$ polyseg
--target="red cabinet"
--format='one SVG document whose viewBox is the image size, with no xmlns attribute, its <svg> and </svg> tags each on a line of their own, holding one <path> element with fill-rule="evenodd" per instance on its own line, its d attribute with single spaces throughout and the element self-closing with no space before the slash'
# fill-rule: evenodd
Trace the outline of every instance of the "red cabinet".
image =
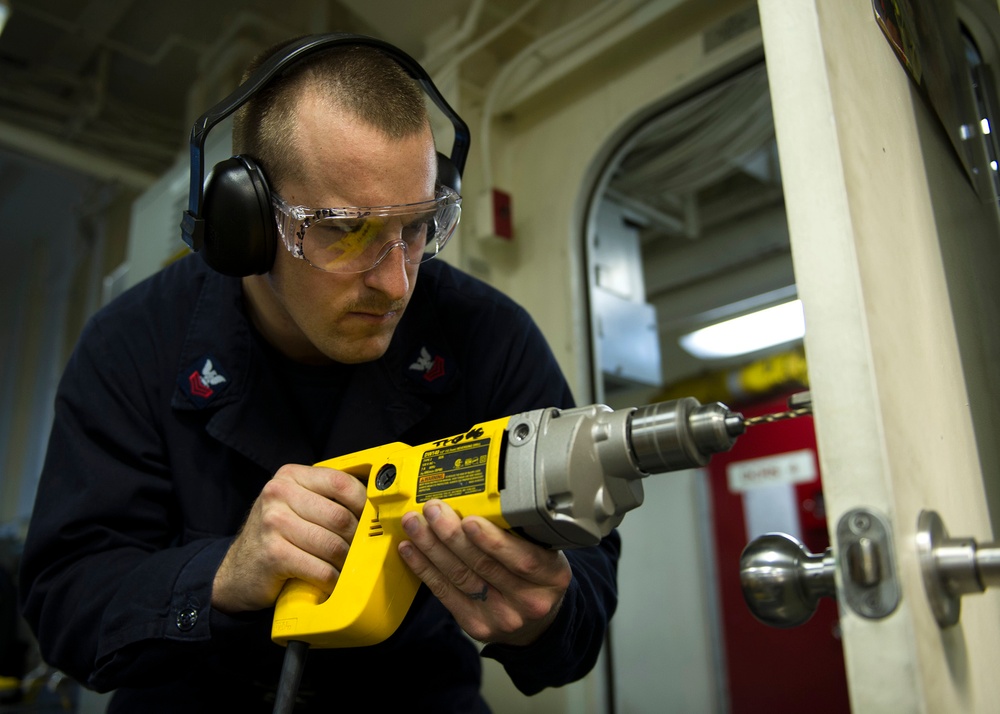
<svg viewBox="0 0 1000 714">
<path fill-rule="evenodd" d="M 850 711 L 836 602 L 825 597 L 810 621 L 797 628 L 777 629 L 761 624 L 752 615 L 744 602 L 740 585 L 739 558 L 748 541 L 768 531 L 785 531 L 801 540 L 812 553 L 822 553 L 829 544 L 812 417 L 808 416 L 751 427 L 730 452 L 714 456 L 708 468 L 713 515 L 723 637 L 732 714 L 784 713 L 839 714 Z M 748 417 L 784 411 L 788 394 L 778 398 L 750 405 L 729 405 Z"/>
</svg>

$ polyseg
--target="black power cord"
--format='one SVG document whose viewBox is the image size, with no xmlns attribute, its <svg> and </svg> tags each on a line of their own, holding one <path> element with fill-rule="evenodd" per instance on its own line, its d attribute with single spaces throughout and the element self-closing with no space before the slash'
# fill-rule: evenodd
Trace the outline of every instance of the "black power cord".
<svg viewBox="0 0 1000 714">
<path fill-rule="evenodd" d="M 277 690 L 273 714 L 290 714 L 294 711 L 296 697 L 304 666 L 309 645 L 305 642 L 292 640 L 287 643 Z"/>
</svg>

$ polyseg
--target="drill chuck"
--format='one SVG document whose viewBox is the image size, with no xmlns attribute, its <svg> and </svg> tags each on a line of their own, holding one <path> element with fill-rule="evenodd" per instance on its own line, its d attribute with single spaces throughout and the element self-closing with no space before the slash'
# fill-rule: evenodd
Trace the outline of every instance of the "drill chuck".
<svg viewBox="0 0 1000 714">
<path fill-rule="evenodd" d="M 732 447 L 737 437 L 745 431 L 743 417 L 719 403 L 701 405 L 696 399 L 691 397 L 639 407 L 633 412 L 629 425 L 629 438 L 634 456 L 640 469 L 648 475 L 707 465 L 712 454 L 726 451 Z"/>
</svg>

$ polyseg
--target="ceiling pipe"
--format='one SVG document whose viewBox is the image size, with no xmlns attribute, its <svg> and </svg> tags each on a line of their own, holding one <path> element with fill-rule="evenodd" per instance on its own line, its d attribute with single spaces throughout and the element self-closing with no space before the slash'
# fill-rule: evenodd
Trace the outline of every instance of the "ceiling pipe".
<svg viewBox="0 0 1000 714">
<path fill-rule="evenodd" d="M 304 32 L 300 29 L 288 27 L 277 22 L 273 19 L 252 11 L 242 10 L 236 14 L 233 20 L 227 26 L 225 30 L 207 50 L 201 53 L 198 65 L 199 72 L 207 72 L 218 65 L 217 59 L 220 55 L 224 55 L 227 47 L 238 40 L 243 32 L 249 29 L 260 30 L 263 37 L 271 39 L 265 39 L 261 48 L 264 49 L 268 44 L 291 38 Z"/>
<path fill-rule="evenodd" d="M 607 198 L 632 211 L 662 231 L 672 235 L 687 235 L 685 223 L 677 218 L 632 196 L 627 195 L 613 188 L 609 187 L 604 194 Z"/>
<path fill-rule="evenodd" d="M 561 44 L 573 49 L 580 40 L 608 30 L 609 23 L 617 23 L 619 14 L 623 12 L 627 14 L 634 11 L 634 5 L 623 3 L 619 0 L 606 0 L 598 5 L 591 8 L 562 27 L 535 40 L 503 66 L 492 82 L 483 106 L 480 133 L 480 149 L 484 186 L 493 186 L 490 130 L 493 117 L 497 112 L 496 108 L 501 93 L 507 86 L 513 75 L 529 59 L 543 56 L 554 47 Z M 613 16 L 610 20 L 605 13 Z M 587 26 L 593 22 L 592 28 Z"/>
<path fill-rule="evenodd" d="M 486 0 L 474 0 L 457 32 L 450 34 L 445 42 L 440 45 L 436 45 L 427 55 L 420 64 L 432 75 L 439 73 L 444 74 L 457 64 L 453 59 L 447 61 L 440 70 L 436 67 L 444 58 L 469 39 L 477 27 L 480 16 Z"/>
<path fill-rule="evenodd" d="M 131 46 L 108 37 L 100 38 L 99 45 L 140 63 L 150 66 L 155 66 L 163 62 L 169 53 L 176 48 L 186 48 L 199 54 L 207 49 L 206 45 L 196 42 L 180 34 L 174 34 L 167 37 L 153 53 L 145 53 Z M 15 11 L 32 17 L 53 26 L 67 33 L 77 35 L 81 33 L 81 28 L 78 22 L 72 22 L 25 3 L 19 3 Z"/>
<path fill-rule="evenodd" d="M 162 41 L 160 45 L 151 53 L 145 53 L 127 44 L 111 38 L 107 38 L 102 42 L 103 46 L 129 59 L 148 66 L 157 66 L 163 63 L 170 53 L 179 49 L 184 49 L 199 55 L 205 52 L 209 47 L 203 43 L 197 42 L 183 35 L 177 34 L 172 34 Z"/>
<path fill-rule="evenodd" d="M 458 66 L 470 56 L 485 47 L 491 42 L 511 28 L 536 6 L 539 4 L 540 0 L 528 0 L 516 11 L 486 33 L 459 50 L 455 56 L 450 59 L 447 65 L 443 68 L 442 72 L 448 72 L 457 70 Z"/>
<path fill-rule="evenodd" d="M 240 80 L 244 70 L 255 55 L 264 50 L 271 44 L 300 35 L 303 31 L 275 23 L 272 19 L 255 12 L 245 10 L 239 12 L 213 44 L 202 51 L 197 64 L 197 74 L 190 86 L 186 101 L 185 128 L 189 128 L 205 111 L 232 91 Z M 260 30 L 260 38 L 255 40 L 242 35 L 248 30 Z M 188 149 L 187 142 L 189 135 L 186 131 L 179 155 L 185 155 Z"/>
<path fill-rule="evenodd" d="M 581 27 L 575 36 L 569 32 L 564 39 L 559 29 L 534 48 L 534 53 L 546 59 L 546 64 L 542 68 L 529 71 L 517 79 L 520 83 L 520 89 L 510 93 L 503 104 L 496 108 L 496 113 L 511 112 L 545 92 L 578 67 L 624 41 L 629 37 L 673 10 L 687 0 L 611 0 L 593 8 L 600 11 L 592 28 Z M 581 26 L 591 19 L 586 16 L 580 16 Z M 589 40 L 585 43 L 579 41 L 579 35 Z M 603 10 L 608 10 L 608 17 L 601 17 Z"/>
<path fill-rule="evenodd" d="M 110 52 L 106 49 L 99 49 L 96 68 L 89 84 L 93 91 L 83 104 L 71 117 L 65 129 L 64 139 L 73 139 L 79 136 L 84 130 L 87 124 L 97 119 L 106 105 L 107 89 L 109 80 Z"/>
<path fill-rule="evenodd" d="M 57 67 L 74 74 L 84 74 L 95 53 L 101 49 L 103 43 L 125 15 L 132 9 L 135 0 L 89 0 L 80 6 L 71 30 L 63 37 L 54 39 L 48 46 L 46 60 L 49 65 Z"/>
<path fill-rule="evenodd" d="M 66 140 L 67 145 L 87 151 L 97 151 L 104 146 L 112 150 L 119 159 L 126 154 L 130 154 L 140 161 L 150 161 L 159 163 L 173 158 L 174 148 L 167 148 L 167 141 L 160 137 L 144 131 L 148 126 L 130 125 L 131 129 L 127 131 L 105 127 L 83 127 L 73 143 Z M 62 141 L 55 138 L 65 131 L 66 121 L 72 116 L 72 112 L 59 112 L 59 116 L 50 118 L 36 113 L 30 108 L 24 109 L 10 107 L 0 109 L 0 122 L 4 125 L 16 125 L 34 132 L 52 137 L 54 141 Z M 0 89 L 0 106 L 11 96 L 9 92 Z"/>
<path fill-rule="evenodd" d="M 131 167 L 103 156 L 72 147 L 51 137 L 0 120 L 0 142 L 15 152 L 28 155 L 49 163 L 66 167 L 80 173 L 140 190 L 144 190 L 156 181 L 157 176 Z"/>
</svg>

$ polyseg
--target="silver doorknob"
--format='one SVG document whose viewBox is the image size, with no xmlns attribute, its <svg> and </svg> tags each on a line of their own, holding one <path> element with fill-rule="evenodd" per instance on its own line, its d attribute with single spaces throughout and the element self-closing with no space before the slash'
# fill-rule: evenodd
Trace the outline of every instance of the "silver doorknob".
<svg viewBox="0 0 1000 714">
<path fill-rule="evenodd" d="M 815 613 L 820 596 L 836 596 L 835 576 L 836 564 L 830 547 L 822 554 L 812 554 L 798 539 L 783 533 L 769 533 L 757 538 L 746 546 L 740 558 L 740 578 L 744 598 L 753 615 L 764 624 L 780 628 L 789 628 L 803 624 Z"/>
<path fill-rule="evenodd" d="M 967 594 L 984 592 L 988 587 L 1000 585 L 1000 542 L 979 544 L 972 538 L 953 538 L 949 536 L 940 516 L 935 511 L 922 511 L 918 516 L 917 546 L 925 588 L 935 618 L 941 628 L 953 626 L 959 621 L 961 606 L 961 597 Z"/>
</svg>

